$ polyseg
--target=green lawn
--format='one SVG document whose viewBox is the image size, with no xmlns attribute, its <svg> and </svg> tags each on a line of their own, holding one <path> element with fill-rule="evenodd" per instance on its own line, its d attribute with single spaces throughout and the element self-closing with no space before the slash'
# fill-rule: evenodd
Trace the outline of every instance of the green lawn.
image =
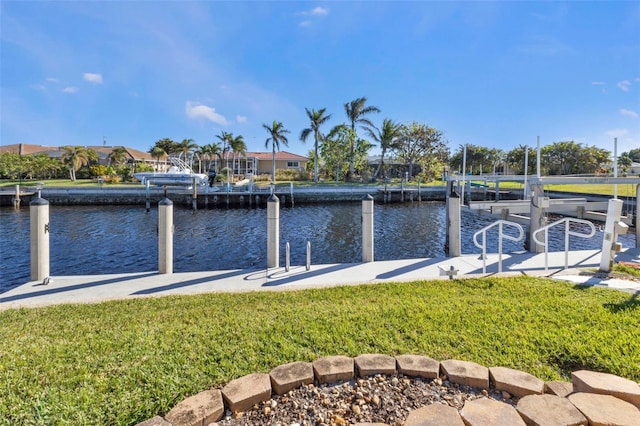
<svg viewBox="0 0 640 426">
<path fill-rule="evenodd" d="M 505 366 L 527 371 L 543 379 L 569 379 L 571 371 L 584 368 L 613 373 L 640 381 L 640 300 L 634 295 L 613 290 L 577 288 L 570 284 L 539 278 L 520 277 L 474 279 L 385 284 L 285 292 L 264 292 L 152 298 L 87 305 L 71 305 L 0 311 L 0 424 L 133 424 L 165 412 L 186 397 L 252 372 L 268 372 L 277 365 L 298 360 L 311 361 L 321 356 L 341 354 L 354 356 L 365 353 L 422 354 L 441 360 L 454 358 L 476 362 L 486 366 Z"/>
</svg>

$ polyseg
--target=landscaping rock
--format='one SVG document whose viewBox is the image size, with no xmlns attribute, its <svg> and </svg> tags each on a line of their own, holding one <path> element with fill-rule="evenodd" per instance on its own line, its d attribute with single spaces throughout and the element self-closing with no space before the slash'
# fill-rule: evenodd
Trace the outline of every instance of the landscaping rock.
<svg viewBox="0 0 640 426">
<path fill-rule="evenodd" d="M 281 395 L 286 393 L 293 389 L 305 384 L 313 383 L 314 377 L 313 367 L 311 363 L 305 362 L 294 362 L 276 367 L 270 373 L 271 384 L 274 393 Z"/>
<path fill-rule="evenodd" d="M 436 403 L 410 412 L 403 426 L 464 426 L 464 423 L 457 410 L 450 406 Z"/>
<path fill-rule="evenodd" d="M 345 380 L 350 380 L 354 378 L 354 359 L 349 357 L 339 355 L 320 358 L 312 363 L 316 379 L 321 384 L 328 383 L 332 383 Z"/>
<path fill-rule="evenodd" d="M 544 382 L 532 375 L 521 371 L 503 367 L 491 367 L 489 370 L 490 378 L 493 383 L 496 390 L 505 391 L 513 396 L 520 397 L 533 394 L 542 394 L 544 391 Z"/>
<path fill-rule="evenodd" d="M 568 400 L 588 419 L 590 426 L 640 426 L 640 410 L 630 403 L 609 395 L 578 392 L 568 396 Z"/>
<path fill-rule="evenodd" d="M 187 398 L 178 404 L 166 414 L 165 418 L 172 426 L 197 426 L 206 425 L 221 419 L 224 413 L 224 406 L 220 390 L 215 389 L 204 391 Z"/>
<path fill-rule="evenodd" d="M 585 370 L 581 370 L 572 373 L 572 379 L 573 387 L 575 392 L 581 392 L 611 395 L 628 402 L 640 409 L 640 385 L 630 380 L 611 374 L 604 373 Z"/>
<path fill-rule="evenodd" d="M 466 426 L 472 426 L 503 425 L 516 426 L 527 426 L 515 409 L 511 405 L 486 398 L 481 398 L 471 401 L 467 401 L 460 413 Z"/>
<path fill-rule="evenodd" d="M 393 375 L 396 373 L 396 359 L 390 356 L 381 354 L 365 354 L 357 356 L 354 360 L 358 375 L 361 378 L 378 374 Z"/>
<path fill-rule="evenodd" d="M 261 373 L 253 373 L 230 382 L 221 390 L 228 409 L 233 412 L 241 412 L 253 407 L 253 405 L 269 400 L 272 393 L 270 375 Z"/>
<path fill-rule="evenodd" d="M 528 426 L 576 426 L 587 425 L 587 420 L 579 410 L 565 398 L 555 395 L 546 394 L 542 395 L 528 395 L 519 400 L 516 408 L 517 410 Z"/>
<path fill-rule="evenodd" d="M 561 397 L 565 397 L 572 393 L 573 393 L 573 384 L 569 382 L 555 381 L 545 382 L 545 393 L 556 395 Z"/>
<path fill-rule="evenodd" d="M 438 377 L 440 369 L 440 362 L 426 356 L 412 355 L 401 355 L 396 356 L 397 368 L 398 372 L 407 376 L 420 377 L 430 379 L 434 379 Z"/>
<path fill-rule="evenodd" d="M 137 424 L 136 426 L 173 426 L 172 424 L 168 422 L 163 418 L 159 416 L 156 416 L 152 418 Z"/>
<path fill-rule="evenodd" d="M 472 362 L 456 360 L 447 360 L 440 363 L 443 374 L 446 374 L 451 382 L 473 387 L 477 387 L 483 389 L 489 389 L 489 372 L 488 368 Z"/>
</svg>

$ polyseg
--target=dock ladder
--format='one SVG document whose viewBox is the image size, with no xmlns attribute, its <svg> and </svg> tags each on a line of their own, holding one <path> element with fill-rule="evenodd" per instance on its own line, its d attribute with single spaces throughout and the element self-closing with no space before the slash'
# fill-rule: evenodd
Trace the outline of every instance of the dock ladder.
<svg viewBox="0 0 640 426">
<path fill-rule="evenodd" d="M 548 237 L 548 230 L 553 227 L 565 223 L 565 245 L 564 243 L 565 260 L 564 269 L 568 269 L 569 236 L 574 236 L 582 238 L 590 238 L 594 236 L 596 229 L 592 222 L 582 219 L 566 217 L 549 224 L 535 231 L 532 235 L 534 241 L 545 248 L 545 271 L 548 271 L 548 254 L 549 250 Z M 589 226 L 591 231 L 587 234 L 569 230 L 571 222 L 584 224 Z M 544 241 L 539 241 L 538 236 L 539 232 L 544 232 Z"/>
<path fill-rule="evenodd" d="M 505 239 L 517 242 L 522 240 L 524 236 L 524 231 L 521 225 L 515 222 L 504 220 L 499 220 L 476 232 L 473 237 L 473 241 L 476 246 L 477 247 L 482 249 L 483 268 L 483 274 L 486 273 L 486 234 L 488 230 L 498 225 L 498 253 L 499 257 L 498 268 L 498 272 L 502 273 L 502 255 L 503 249 L 502 245 L 503 239 Z M 503 233 L 503 226 L 511 226 L 516 228 L 519 232 L 518 236 L 516 237 Z M 482 243 L 479 243 L 477 238 L 482 234 Z"/>
</svg>

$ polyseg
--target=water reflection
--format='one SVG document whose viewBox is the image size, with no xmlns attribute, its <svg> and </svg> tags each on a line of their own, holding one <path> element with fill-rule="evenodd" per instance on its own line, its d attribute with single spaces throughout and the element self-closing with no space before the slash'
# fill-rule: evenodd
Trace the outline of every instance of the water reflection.
<svg viewBox="0 0 640 426">
<path fill-rule="evenodd" d="M 157 228 L 158 219 L 156 208 L 148 213 L 140 206 L 50 206 L 51 275 L 74 275 L 157 271 L 158 255 Z M 174 211 L 174 272 L 229 269 L 260 268 L 266 266 L 266 209 L 216 209 L 193 211 L 176 207 Z M 361 203 L 322 205 L 308 205 L 280 209 L 281 263 L 284 264 L 285 242 L 290 241 L 292 266 L 306 263 L 306 242 L 311 241 L 312 263 L 344 263 L 361 261 Z M 413 203 L 409 204 L 376 205 L 374 216 L 375 260 L 434 257 L 445 257 L 445 207 L 443 203 Z M 0 292 L 28 281 L 30 264 L 29 238 L 29 209 L 0 208 Z M 473 233 L 497 219 L 474 212 L 462 211 L 462 253 L 481 253 L 472 243 Z M 570 249 L 600 249 L 602 242 L 602 232 L 589 240 L 571 238 Z M 553 251 L 564 247 L 564 227 L 553 228 L 549 236 Z M 497 231 L 490 231 L 487 236 L 489 253 L 497 250 Z M 524 250 L 524 244 L 504 241 L 504 251 Z M 636 246 L 633 234 L 620 237 L 624 247 Z"/>
</svg>

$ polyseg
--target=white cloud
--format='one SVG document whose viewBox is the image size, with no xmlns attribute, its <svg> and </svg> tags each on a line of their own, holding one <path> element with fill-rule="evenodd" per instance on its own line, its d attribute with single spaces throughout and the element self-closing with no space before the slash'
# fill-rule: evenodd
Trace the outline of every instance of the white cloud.
<svg viewBox="0 0 640 426">
<path fill-rule="evenodd" d="M 46 77 L 46 81 L 52 83 L 58 83 L 58 79 L 52 77 L 48 77 L 47 79 Z"/>
<path fill-rule="evenodd" d="M 103 79 L 101 74 L 97 73 L 84 73 L 83 78 L 87 81 L 97 84 L 101 84 L 103 83 Z"/>
<path fill-rule="evenodd" d="M 604 86 L 605 84 L 605 82 L 598 81 L 594 81 L 590 84 L 598 86 Z"/>
<path fill-rule="evenodd" d="M 308 20 L 303 20 L 305 21 L 301 21 L 298 25 L 301 27 L 307 27 L 311 26 L 312 22 Z"/>
<path fill-rule="evenodd" d="M 330 10 L 320 7 L 316 7 L 309 12 L 311 15 L 320 16 L 324 16 L 328 15 L 329 11 Z"/>
<path fill-rule="evenodd" d="M 639 116 L 637 112 L 630 110 L 624 109 L 620 109 L 619 112 L 621 115 L 630 117 L 635 119 L 636 118 Z"/>
<path fill-rule="evenodd" d="M 185 112 L 188 117 L 192 119 L 206 119 L 212 122 L 222 125 L 226 125 L 227 121 L 225 117 L 217 113 L 214 108 L 209 106 L 196 104 L 188 100 L 185 105 Z"/>
<path fill-rule="evenodd" d="M 248 119 L 246 116 L 237 115 L 236 118 L 237 123 L 241 123 L 239 124 L 245 123 L 249 120 Z"/>
<path fill-rule="evenodd" d="M 617 83 L 617 87 L 621 90 L 625 92 L 628 92 L 630 88 L 631 84 L 632 83 L 628 80 L 624 80 Z"/>
<path fill-rule="evenodd" d="M 623 137 L 629 135 L 629 130 L 627 129 L 613 129 L 606 131 L 605 134 L 610 137 Z"/>
<path fill-rule="evenodd" d="M 36 84 L 38 85 L 34 85 L 30 86 L 35 90 L 40 91 L 45 91 L 47 90 L 46 86 L 45 86 L 41 84 Z"/>
<path fill-rule="evenodd" d="M 72 86 L 67 86 L 69 87 L 65 87 L 62 91 L 65 93 L 76 93 L 80 90 L 76 87 Z"/>
</svg>

